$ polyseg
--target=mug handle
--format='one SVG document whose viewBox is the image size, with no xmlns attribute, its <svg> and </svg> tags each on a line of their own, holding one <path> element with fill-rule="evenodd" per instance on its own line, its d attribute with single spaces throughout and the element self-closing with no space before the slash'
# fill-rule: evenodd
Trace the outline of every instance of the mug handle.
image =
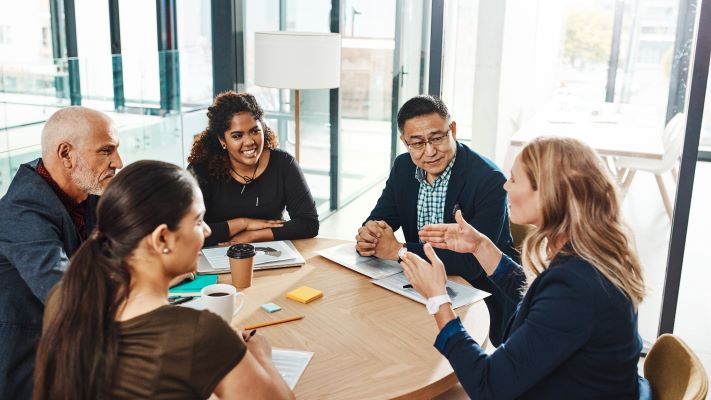
<svg viewBox="0 0 711 400">
<path fill-rule="evenodd" d="M 238 292 L 237 292 L 234 297 L 234 305 L 235 309 L 232 316 L 234 318 L 241 310 L 245 304 L 246 297 L 245 297 L 244 293 Z M 239 306 L 237 306 L 237 298 L 241 296 L 241 300 Z"/>
</svg>

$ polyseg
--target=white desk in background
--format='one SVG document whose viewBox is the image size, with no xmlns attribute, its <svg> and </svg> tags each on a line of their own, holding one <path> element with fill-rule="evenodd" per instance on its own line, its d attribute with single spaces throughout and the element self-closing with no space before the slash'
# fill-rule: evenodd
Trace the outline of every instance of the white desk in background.
<svg viewBox="0 0 711 400">
<path fill-rule="evenodd" d="M 511 137 L 504 164 L 505 174 L 509 173 L 515 157 L 526 143 L 539 136 L 556 136 L 576 138 L 588 144 L 603 158 L 616 157 L 631 157 L 655 160 L 661 160 L 663 155 L 662 134 L 664 127 L 664 115 L 649 109 L 627 106 L 622 106 L 619 112 L 613 112 L 597 115 L 590 111 L 578 112 L 564 112 L 560 111 L 540 113 L 526 123 Z"/>
</svg>

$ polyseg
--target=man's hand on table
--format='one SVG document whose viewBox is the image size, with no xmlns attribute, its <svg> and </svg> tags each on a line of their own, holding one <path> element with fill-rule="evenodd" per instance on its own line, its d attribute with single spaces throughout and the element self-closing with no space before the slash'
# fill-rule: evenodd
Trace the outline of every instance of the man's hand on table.
<svg viewBox="0 0 711 400">
<path fill-rule="evenodd" d="M 361 256 L 374 256 L 383 259 L 394 260 L 398 259 L 398 252 L 402 245 L 395 237 L 392 229 L 385 221 L 369 221 L 358 230 L 356 237 L 356 249 Z"/>
</svg>

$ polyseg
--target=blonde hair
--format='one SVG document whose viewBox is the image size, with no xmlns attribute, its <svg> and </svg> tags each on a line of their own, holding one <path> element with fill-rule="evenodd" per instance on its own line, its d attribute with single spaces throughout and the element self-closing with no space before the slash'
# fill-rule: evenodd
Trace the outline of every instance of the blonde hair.
<svg viewBox="0 0 711 400">
<path fill-rule="evenodd" d="M 534 279 L 548 267 L 553 254 L 549 256 L 549 244 L 569 243 L 559 253 L 572 253 L 587 261 L 630 299 L 636 309 L 643 299 L 645 290 L 641 267 L 628 231 L 621 220 L 617 189 L 616 184 L 602 161 L 591 148 L 578 140 L 567 138 L 542 137 L 534 140 L 524 147 L 519 157 L 520 161 L 533 189 L 538 191 L 543 222 L 528 235 L 523 245 L 522 260 Z"/>
</svg>

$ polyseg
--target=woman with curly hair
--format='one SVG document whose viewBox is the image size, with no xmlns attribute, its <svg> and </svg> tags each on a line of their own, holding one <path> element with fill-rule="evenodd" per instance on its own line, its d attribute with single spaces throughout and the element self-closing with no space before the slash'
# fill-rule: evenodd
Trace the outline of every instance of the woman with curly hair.
<svg viewBox="0 0 711 400">
<path fill-rule="evenodd" d="M 206 209 L 205 219 L 213 233 L 205 242 L 207 246 L 225 242 L 251 242 L 310 238 L 317 235 L 319 226 L 318 216 L 313 198 L 299 165 L 290 154 L 277 148 L 278 142 L 275 134 L 265 122 L 263 110 L 252 94 L 227 91 L 218 95 L 208 110 L 208 127 L 196 137 L 188 162 L 188 167 L 196 176 L 203 193 Z M 291 219 L 284 222 L 282 215 L 285 207 Z"/>
</svg>

